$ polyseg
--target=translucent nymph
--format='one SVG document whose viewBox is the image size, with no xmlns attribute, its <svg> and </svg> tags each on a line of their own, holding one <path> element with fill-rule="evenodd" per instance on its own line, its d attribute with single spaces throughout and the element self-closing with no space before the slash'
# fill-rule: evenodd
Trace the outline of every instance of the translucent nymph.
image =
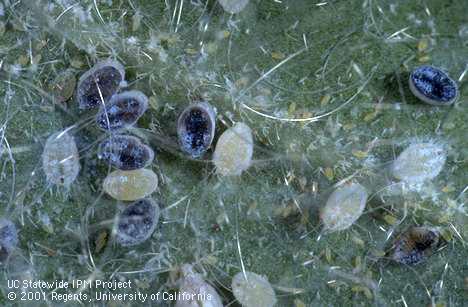
<svg viewBox="0 0 468 307">
<path fill-rule="evenodd" d="M 402 152 L 393 163 L 391 167 L 391 174 L 397 179 L 410 183 L 418 183 L 435 178 L 441 171 L 446 160 L 446 153 L 444 149 L 441 145 L 434 143 L 418 143 L 411 145 Z"/>
<path fill-rule="evenodd" d="M 125 71 L 123 65 L 117 61 L 109 59 L 96 63 L 91 69 L 86 72 L 79 78 L 77 87 L 76 98 L 78 101 L 80 109 L 93 109 L 106 103 L 110 98 L 113 95 L 119 90 L 121 83 L 125 81 Z"/>
<path fill-rule="evenodd" d="M 110 137 L 102 142 L 99 147 L 98 156 L 99 159 L 103 159 L 110 163 L 117 168 L 123 170 L 132 170 L 142 168 L 150 164 L 154 158 L 154 151 L 148 146 L 142 143 L 138 138 L 127 135 L 116 135 Z"/>
<path fill-rule="evenodd" d="M 218 139 L 213 157 L 213 162 L 216 168 L 217 173 L 223 176 L 237 176 L 250 167 L 252 161 L 253 149 L 253 139 L 251 129 L 246 124 L 239 122 L 224 132 Z"/>
<path fill-rule="evenodd" d="M 216 116 L 215 112 L 212 106 L 204 101 L 200 103 L 195 103 L 187 107 L 180 115 L 178 119 L 177 128 L 178 136 L 180 145 L 183 151 L 187 153 L 194 158 L 197 158 L 203 155 L 211 145 L 214 137 Z"/>
<path fill-rule="evenodd" d="M 42 155 L 42 166 L 47 178 L 47 181 L 52 184 L 68 187 L 74 182 L 78 175 L 80 170 L 80 166 L 78 150 L 74 139 L 66 130 L 52 134 L 46 141 Z"/>
<path fill-rule="evenodd" d="M 176 300 L 175 307 L 223 307 L 221 298 L 214 288 L 204 280 L 203 276 L 195 271 L 192 265 L 188 264 L 183 264 L 180 269 L 180 277 L 177 281 L 179 288 L 179 292 L 183 295 L 185 295 L 185 299 Z"/>
<path fill-rule="evenodd" d="M 414 95 L 422 101 L 429 104 L 436 105 L 450 105 L 458 98 L 459 94 L 457 83 L 444 72 L 438 68 L 431 66 L 420 66 L 413 70 L 410 75 L 409 82 L 410 89 Z"/>
<path fill-rule="evenodd" d="M 147 198 L 145 199 L 141 199 L 127 206 L 118 216 L 116 236 L 116 241 L 123 246 L 131 246 L 143 243 L 145 241 L 151 236 L 155 229 L 159 220 L 160 212 L 159 206 L 152 200 Z"/>
<path fill-rule="evenodd" d="M 243 272 L 236 273 L 232 280 L 232 290 L 235 297 L 242 306 L 249 307 L 271 307 L 275 305 L 277 301 L 275 293 L 271 285 L 266 278 L 255 273 L 246 271 L 244 276 Z"/>
<path fill-rule="evenodd" d="M 148 97 L 139 91 L 126 91 L 112 96 L 108 103 L 99 110 L 96 120 L 100 128 L 113 131 L 134 125 L 143 114 L 144 114 L 148 107 Z"/>
<path fill-rule="evenodd" d="M 137 169 L 128 171 L 120 170 L 116 170 L 110 173 L 105 179 L 103 183 L 103 188 L 105 192 L 115 199 L 125 201 L 134 201 L 138 199 L 144 198 L 152 194 L 156 189 L 158 185 L 158 177 L 152 170 L 146 169 Z"/>
<path fill-rule="evenodd" d="M 248 4 L 250 0 L 218 0 L 218 1 L 225 11 L 232 14 L 236 14 L 242 11 Z"/>
<path fill-rule="evenodd" d="M 325 231 L 331 232 L 344 230 L 350 227 L 362 214 L 365 208 L 368 195 L 366 189 L 361 185 L 357 183 L 348 183 L 337 188 L 329 197 L 320 214 Z"/>
</svg>

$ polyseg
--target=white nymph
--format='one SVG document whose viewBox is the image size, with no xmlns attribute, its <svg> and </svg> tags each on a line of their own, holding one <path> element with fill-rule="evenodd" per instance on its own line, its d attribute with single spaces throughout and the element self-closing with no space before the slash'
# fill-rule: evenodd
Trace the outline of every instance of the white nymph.
<svg viewBox="0 0 468 307">
<path fill-rule="evenodd" d="M 362 214 L 365 208 L 368 195 L 366 189 L 358 183 L 348 183 L 336 189 L 329 197 L 325 205 L 320 214 L 322 222 L 324 225 L 325 230 L 330 232 L 344 230 L 350 227 Z"/>
<path fill-rule="evenodd" d="M 249 168 L 252 162 L 253 148 L 253 142 L 252 131 L 246 124 L 239 122 L 222 134 L 218 140 L 213 157 L 213 162 L 215 165 L 217 173 L 223 176 L 239 176 L 241 173 Z"/>
<path fill-rule="evenodd" d="M 271 285 L 266 278 L 255 273 L 246 271 L 244 275 L 243 271 L 238 273 L 232 278 L 232 290 L 235 297 L 239 302 L 241 304 L 246 307 L 271 307 L 275 305 L 277 301 L 275 293 Z"/>
<path fill-rule="evenodd" d="M 201 274 L 194 271 L 192 265 L 188 264 L 183 264 L 180 270 L 181 278 L 178 280 L 180 296 L 181 299 L 177 300 L 175 307 L 223 307 L 222 301 L 219 295 L 213 287 L 205 281 Z"/>
<path fill-rule="evenodd" d="M 232 14 L 236 14 L 240 12 L 245 9 L 249 2 L 249 0 L 218 0 L 218 1 L 225 11 Z"/>
<path fill-rule="evenodd" d="M 401 153 L 393 163 L 391 167 L 391 173 L 395 178 L 411 184 L 421 183 L 427 180 L 430 180 L 436 177 L 441 171 L 446 160 L 446 153 L 442 145 L 434 143 L 429 142 L 423 143 L 412 144 Z"/>
<path fill-rule="evenodd" d="M 53 134 L 48 138 L 45 144 L 42 156 L 42 165 L 48 181 L 51 184 L 64 186 L 68 188 L 76 179 L 80 170 L 80 166 L 78 150 L 74 138 L 65 130 Z"/>
</svg>

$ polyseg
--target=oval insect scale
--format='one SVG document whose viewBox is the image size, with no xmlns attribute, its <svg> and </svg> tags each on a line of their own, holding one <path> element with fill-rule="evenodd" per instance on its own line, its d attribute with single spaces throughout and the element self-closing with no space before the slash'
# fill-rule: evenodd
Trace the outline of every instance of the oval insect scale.
<svg viewBox="0 0 468 307">
<path fill-rule="evenodd" d="M 225 11 L 232 14 L 236 14 L 240 12 L 248 5 L 249 1 L 250 0 L 218 0 L 218 1 Z"/>
<path fill-rule="evenodd" d="M 69 187 L 76 179 L 80 170 L 79 156 L 77 147 L 73 137 L 65 131 L 52 134 L 47 140 L 45 144 L 42 156 L 42 165 L 47 178 L 47 181 L 53 184 Z"/>
<path fill-rule="evenodd" d="M 146 169 L 137 169 L 128 171 L 120 170 L 116 170 L 110 173 L 105 179 L 103 183 L 103 188 L 105 192 L 115 199 L 125 201 L 134 201 L 138 199 L 144 198 L 152 194 L 156 189 L 158 185 L 158 177 L 152 170 Z"/>
<path fill-rule="evenodd" d="M 144 114 L 148 107 L 148 98 L 141 91 L 128 91 L 114 95 L 105 106 L 101 108 L 97 115 L 96 121 L 100 128 L 113 131 L 134 125 L 143 114 Z"/>
<path fill-rule="evenodd" d="M 439 247 L 445 242 L 442 238 L 440 232 L 437 228 L 425 227 L 411 227 L 406 231 L 396 240 L 391 258 L 395 261 L 402 264 L 411 265 L 419 264 L 424 261 Z"/>
<path fill-rule="evenodd" d="M 277 301 L 275 293 L 267 279 L 255 273 L 246 271 L 244 276 L 243 272 L 236 273 L 232 280 L 232 290 L 235 297 L 243 307 L 271 307 L 275 305 Z"/>
<path fill-rule="evenodd" d="M 120 84 L 125 80 L 125 71 L 123 65 L 117 61 L 109 59 L 96 63 L 91 69 L 86 72 L 78 79 L 77 92 L 76 94 L 80 109 L 92 109 L 106 103 L 110 98 L 113 95 L 119 90 Z"/>
<path fill-rule="evenodd" d="M 181 299 L 176 301 L 175 307 L 223 307 L 222 301 L 219 295 L 213 287 L 205 281 L 202 275 L 194 271 L 192 265 L 188 264 L 183 264 L 180 270 L 182 277 L 178 280 L 179 288 L 179 292 L 183 295 L 187 296 L 189 298 Z"/>
<path fill-rule="evenodd" d="M 433 66 L 420 66 L 413 70 L 410 75 L 409 82 L 410 89 L 414 95 L 422 101 L 429 104 L 436 105 L 450 105 L 459 97 L 459 91 L 456 82 L 452 79 L 443 71 Z"/>
<path fill-rule="evenodd" d="M 17 229 L 15 225 L 12 221 L 2 218 L 0 220 L 0 261 L 5 261 L 8 257 L 16 247 L 18 243 L 18 238 Z"/>
<path fill-rule="evenodd" d="M 442 146 L 434 143 L 419 143 L 411 145 L 402 152 L 393 163 L 391 167 L 392 176 L 398 179 L 410 183 L 420 183 L 434 178 L 441 172 L 446 160 L 446 153 Z"/>
<path fill-rule="evenodd" d="M 235 125 L 223 133 L 218 140 L 213 157 L 213 162 L 215 165 L 217 173 L 223 176 L 238 176 L 250 167 L 253 153 L 253 139 L 251 130 L 245 123 L 236 123 Z"/>
<path fill-rule="evenodd" d="M 107 161 L 117 168 L 123 170 L 133 170 L 145 167 L 153 161 L 154 157 L 154 151 L 148 146 L 144 144 L 136 137 L 125 135 L 116 135 L 105 140 L 100 144 L 99 149 L 98 157 Z"/>
<path fill-rule="evenodd" d="M 126 207 L 118 216 L 116 237 L 116 241 L 123 246 L 131 246 L 143 243 L 145 241 L 151 236 L 155 229 L 159 220 L 160 212 L 159 206 L 151 199 L 141 199 Z"/>
<path fill-rule="evenodd" d="M 365 208 L 368 195 L 366 189 L 361 185 L 357 183 L 349 183 L 351 184 L 346 184 L 336 189 L 329 197 L 325 205 L 320 214 L 325 230 L 331 232 L 344 230 L 350 227 L 362 214 Z"/>
<path fill-rule="evenodd" d="M 177 125 L 177 129 L 180 145 L 183 151 L 195 158 L 197 158 L 203 155 L 211 145 L 214 137 L 216 116 L 215 112 L 212 106 L 204 101 L 200 103 L 196 103 L 191 105 L 184 110 L 179 117 Z"/>
</svg>

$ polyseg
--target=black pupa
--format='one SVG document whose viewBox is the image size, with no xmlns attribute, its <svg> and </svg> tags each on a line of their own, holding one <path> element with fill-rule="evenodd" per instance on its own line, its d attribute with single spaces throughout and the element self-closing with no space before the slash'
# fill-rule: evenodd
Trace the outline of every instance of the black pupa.
<svg viewBox="0 0 468 307">
<path fill-rule="evenodd" d="M 148 146 L 135 137 L 127 135 L 116 135 L 110 137 L 102 142 L 99 147 L 98 154 L 98 158 L 105 160 L 117 168 L 123 170 L 133 170 L 145 167 L 153 161 L 154 157 L 154 151 Z"/>
<path fill-rule="evenodd" d="M 409 82 L 410 89 L 414 95 L 422 101 L 429 104 L 441 106 L 453 104 L 457 99 L 459 95 L 459 90 L 456 82 L 448 76 L 449 75 L 440 69 L 433 66 L 424 65 L 414 69 L 410 75 Z"/>
<path fill-rule="evenodd" d="M 91 69 L 86 72 L 79 78 L 77 87 L 76 96 L 80 109 L 92 109 L 104 104 L 116 93 L 117 93 L 121 85 L 125 80 L 125 73 L 124 66 L 117 61 L 109 59 L 96 63 Z"/>
<path fill-rule="evenodd" d="M 153 233 L 157 225 L 160 214 L 160 208 L 153 200 L 146 198 L 144 199 L 140 199 L 126 207 L 120 214 L 117 221 L 116 240 L 121 246 L 131 246 L 139 244 L 147 240 Z"/>
<path fill-rule="evenodd" d="M 104 107 L 103 105 L 98 113 L 96 119 L 98 126 L 102 129 L 112 131 L 132 126 L 137 122 L 140 117 L 144 114 L 148 107 L 148 99 L 146 95 L 139 91 L 126 91 L 112 96 L 108 103 Z"/>
<path fill-rule="evenodd" d="M 178 136 L 181 149 L 192 157 L 197 158 L 203 155 L 208 149 L 210 147 L 214 137 L 215 129 L 216 114 L 214 108 L 206 102 L 200 102 L 189 105 L 181 114 L 178 119 L 177 128 Z"/>
<path fill-rule="evenodd" d="M 433 227 L 411 227 L 400 235 L 395 242 L 393 251 L 391 255 L 391 259 L 401 264 L 412 265 L 418 264 L 425 261 L 429 256 L 433 254 L 436 249 L 442 246 L 445 242 L 439 230 Z"/>
</svg>

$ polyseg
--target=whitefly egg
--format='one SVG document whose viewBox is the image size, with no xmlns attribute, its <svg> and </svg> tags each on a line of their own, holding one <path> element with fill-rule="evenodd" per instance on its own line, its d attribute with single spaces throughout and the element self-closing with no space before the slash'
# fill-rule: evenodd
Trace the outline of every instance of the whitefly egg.
<svg viewBox="0 0 468 307">
<path fill-rule="evenodd" d="M 213 162 L 216 168 L 217 173 L 223 176 L 239 176 L 241 173 L 249 168 L 252 162 L 253 148 L 253 138 L 251 129 L 244 123 L 239 122 L 224 132 L 218 139 L 213 157 Z"/>
<path fill-rule="evenodd" d="M 115 199 L 125 201 L 133 201 L 144 198 L 152 194 L 157 189 L 158 183 L 158 177 L 152 170 L 141 168 L 143 169 L 139 169 L 126 171 L 122 170 L 116 170 L 107 175 L 103 183 L 103 188 L 105 192 Z"/>
<path fill-rule="evenodd" d="M 42 161 L 43 169 L 46 175 L 48 183 L 69 187 L 74 182 L 78 175 L 80 170 L 80 166 L 78 150 L 74 138 L 65 130 L 52 134 L 46 141 L 42 155 Z"/>
<path fill-rule="evenodd" d="M 235 275 L 232 280 L 232 290 L 235 297 L 239 303 L 246 307 L 271 307 L 275 305 L 277 301 L 275 293 L 270 283 L 265 277 L 252 272 L 247 271 L 245 272 L 240 272 Z"/>
<path fill-rule="evenodd" d="M 357 221 L 364 211 L 368 195 L 366 189 L 358 183 L 347 183 L 337 188 L 329 197 L 320 214 L 324 229 L 331 232 L 344 230 L 348 228 Z"/>
<path fill-rule="evenodd" d="M 426 143 L 419 143 L 413 144 L 406 148 L 397 158 L 393 163 L 391 167 L 391 173 L 395 178 L 408 183 L 420 183 L 434 178 L 441 172 L 446 160 L 446 152 L 442 145 L 434 143 L 428 142 Z"/>
</svg>

